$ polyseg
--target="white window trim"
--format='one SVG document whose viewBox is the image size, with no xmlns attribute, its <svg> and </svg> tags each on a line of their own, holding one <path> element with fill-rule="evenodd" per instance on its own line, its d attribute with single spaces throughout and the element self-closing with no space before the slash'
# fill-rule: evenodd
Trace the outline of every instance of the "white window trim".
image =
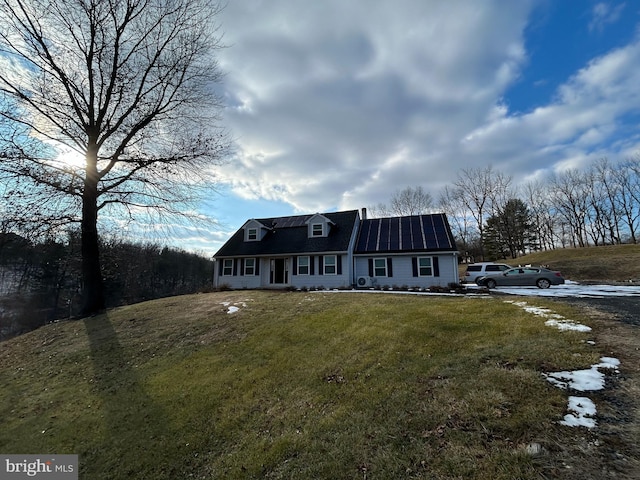
<svg viewBox="0 0 640 480">
<path fill-rule="evenodd" d="M 337 275 L 337 255 L 325 255 L 323 259 L 323 274 L 326 275 Z M 335 272 L 331 273 L 327 272 L 327 266 L 332 267 L 333 267 L 334 271 Z M 327 264 L 327 259 L 329 259 L 330 258 L 334 259 L 333 260 L 333 264 Z"/>
<path fill-rule="evenodd" d="M 297 260 L 297 275 L 309 275 L 310 273 L 310 256 L 299 256 Z M 306 259 L 306 265 L 301 265 L 300 260 L 302 259 Z M 301 266 L 306 268 L 306 273 L 302 273 L 301 270 Z"/>
<path fill-rule="evenodd" d="M 258 239 L 258 228 L 248 228 L 247 231 L 247 241 L 257 241 Z M 250 238 L 252 237 L 252 233 L 256 234 L 255 235 L 255 238 Z"/>
<path fill-rule="evenodd" d="M 387 258 L 374 258 L 373 261 L 373 271 L 374 277 L 388 277 L 387 262 Z M 384 267 L 384 275 L 378 275 L 376 272 Z M 377 261 L 382 261 L 384 266 L 380 267 L 376 266 Z"/>
<path fill-rule="evenodd" d="M 233 264 L 234 260 L 232 259 L 223 259 L 222 277 L 223 276 L 233 276 Z M 228 268 L 230 272 L 231 273 L 225 273 L 225 272 Z M 231 266 L 226 266 L 229 264 Z"/>
<path fill-rule="evenodd" d="M 420 277 L 432 277 L 434 276 L 433 263 L 433 257 L 418 257 L 417 261 L 418 275 Z M 429 267 L 421 267 L 420 262 L 423 259 L 429 259 L 430 263 Z M 423 275 L 421 272 L 421 268 L 429 268 L 431 272 L 431 273 L 427 275 Z"/>
<path fill-rule="evenodd" d="M 311 225 L 311 236 L 314 237 L 322 237 L 325 235 L 324 230 L 324 224 L 322 223 L 314 223 L 312 224 Z M 319 227 L 319 231 L 318 232 L 317 227 Z"/>
<path fill-rule="evenodd" d="M 256 258 L 246 258 L 244 261 L 244 275 L 247 276 L 255 276 L 256 274 Z M 248 267 L 247 262 L 248 261 L 253 261 L 253 265 Z M 249 269 L 252 269 L 251 273 L 247 273 Z"/>
</svg>

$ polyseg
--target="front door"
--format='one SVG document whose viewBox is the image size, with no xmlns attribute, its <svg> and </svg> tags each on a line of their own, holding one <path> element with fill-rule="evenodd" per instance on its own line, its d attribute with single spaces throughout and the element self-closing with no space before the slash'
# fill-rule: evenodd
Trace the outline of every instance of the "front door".
<svg viewBox="0 0 640 480">
<path fill-rule="evenodd" d="M 271 284 L 288 284 L 288 266 L 286 258 L 277 258 L 271 260 L 271 271 L 270 276 Z"/>
</svg>

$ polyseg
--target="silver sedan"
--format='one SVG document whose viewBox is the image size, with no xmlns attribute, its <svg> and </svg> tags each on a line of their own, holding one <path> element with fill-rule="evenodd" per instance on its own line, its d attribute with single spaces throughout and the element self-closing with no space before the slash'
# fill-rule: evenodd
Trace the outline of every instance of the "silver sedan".
<svg viewBox="0 0 640 480">
<path fill-rule="evenodd" d="M 565 281 L 560 272 L 540 267 L 517 267 L 501 272 L 486 275 L 481 277 L 476 280 L 476 284 L 480 286 L 485 286 L 490 289 L 500 286 L 536 286 L 543 289 L 548 288 L 552 285 L 557 285 L 564 284 Z"/>
</svg>

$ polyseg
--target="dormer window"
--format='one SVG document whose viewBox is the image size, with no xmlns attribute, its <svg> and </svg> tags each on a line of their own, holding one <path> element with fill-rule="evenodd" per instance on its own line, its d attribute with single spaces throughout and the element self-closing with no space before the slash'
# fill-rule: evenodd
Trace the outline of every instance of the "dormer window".
<svg viewBox="0 0 640 480">
<path fill-rule="evenodd" d="M 315 237 L 320 237 L 324 235 L 323 223 L 315 223 L 313 224 L 312 225 L 312 236 Z"/>
<path fill-rule="evenodd" d="M 315 214 L 310 218 L 306 220 L 306 224 L 308 229 L 308 238 L 314 238 L 325 237 L 329 236 L 331 231 L 331 226 L 335 224 L 329 219 L 325 216 L 320 214 Z"/>
<path fill-rule="evenodd" d="M 247 232 L 247 240 L 250 241 L 256 241 L 258 238 L 258 229 L 256 228 L 249 228 Z"/>
</svg>

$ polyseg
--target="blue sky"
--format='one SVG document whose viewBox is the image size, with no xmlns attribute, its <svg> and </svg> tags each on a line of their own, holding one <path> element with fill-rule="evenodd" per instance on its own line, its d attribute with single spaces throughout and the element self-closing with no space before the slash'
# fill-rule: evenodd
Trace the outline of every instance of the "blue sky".
<svg viewBox="0 0 640 480">
<path fill-rule="evenodd" d="M 231 0 L 219 18 L 227 48 L 219 52 L 220 65 L 226 76 L 217 89 L 224 102 L 223 122 L 235 139 L 235 155 L 218 171 L 221 195 L 213 194 L 205 210 L 221 222 L 215 231 L 193 233 L 179 243 L 213 253 L 248 218 L 359 208 L 387 202 L 396 190 L 419 185 L 437 198 L 442 188 L 453 181 L 460 169 L 490 166 L 512 176 L 516 185 L 569 168 L 582 168 L 594 159 L 606 157 L 615 162 L 640 153 L 638 121 L 640 110 L 640 3 L 635 1 L 543 0 L 399 0 L 392 2 L 360 0 L 327 0 L 320 2 L 293 0 Z"/>
</svg>

